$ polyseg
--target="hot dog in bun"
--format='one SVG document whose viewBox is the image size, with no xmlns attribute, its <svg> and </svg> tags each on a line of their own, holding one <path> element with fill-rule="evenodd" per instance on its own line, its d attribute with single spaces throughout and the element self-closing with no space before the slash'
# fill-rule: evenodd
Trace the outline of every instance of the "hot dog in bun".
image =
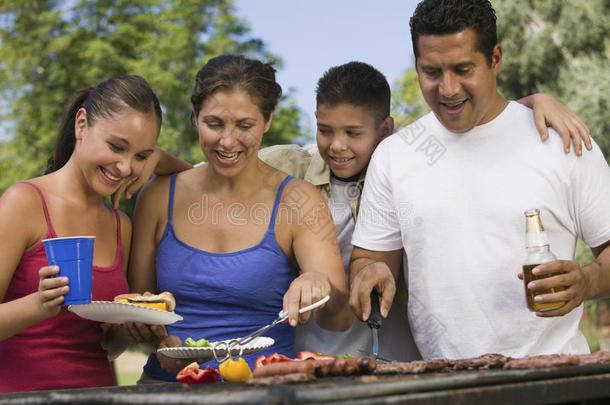
<svg viewBox="0 0 610 405">
<path fill-rule="evenodd" d="M 115 302 L 132 304 L 145 306 L 147 307 L 173 312 L 175 308 L 175 300 L 173 295 L 169 292 L 164 292 L 154 295 L 143 295 L 135 293 L 122 294 L 115 297 L 114 300 Z"/>
</svg>

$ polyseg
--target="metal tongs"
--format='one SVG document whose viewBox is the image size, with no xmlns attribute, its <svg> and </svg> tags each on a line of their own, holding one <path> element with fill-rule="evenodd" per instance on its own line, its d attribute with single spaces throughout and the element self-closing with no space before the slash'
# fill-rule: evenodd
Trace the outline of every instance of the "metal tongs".
<svg viewBox="0 0 610 405">
<path fill-rule="evenodd" d="M 232 357 L 231 351 L 238 346 L 240 347 L 239 357 L 242 356 L 245 345 L 266 332 L 278 324 L 284 322 L 288 317 L 288 311 L 281 311 L 273 322 L 241 338 L 234 339 L 227 341 L 220 341 L 213 343 L 212 348 L 213 355 L 216 361 L 220 363 Z M 330 298 L 330 296 L 325 296 L 324 298 L 306 307 L 299 309 L 299 314 L 307 312 L 319 307 L 327 302 Z M 222 350 L 226 350 L 227 354 L 223 357 L 219 357 L 217 352 Z"/>
</svg>

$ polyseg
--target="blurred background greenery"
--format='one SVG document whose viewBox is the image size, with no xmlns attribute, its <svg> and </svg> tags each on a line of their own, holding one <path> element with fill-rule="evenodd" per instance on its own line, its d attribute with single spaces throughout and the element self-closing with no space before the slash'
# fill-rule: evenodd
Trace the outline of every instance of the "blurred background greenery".
<svg viewBox="0 0 610 405">
<path fill-rule="evenodd" d="M 194 127 L 190 123 L 190 93 L 195 72 L 210 58 L 228 52 L 274 61 L 279 70 L 282 66 L 281 56 L 269 53 L 263 38 L 252 38 L 246 21 L 237 17 L 232 0 L 72 0 L 3 0 L 0 4 L 0 121 L 3 132 L 0 136 L 0 193 L 15 182 L 42 175 L 51 152 L 64 107 L 75 90 L 93 85 L 108 77 L 120 74 L 138 73 L 149 81 L 161 100 L 164 114 L 159 147 L 190 162 L 198 162 L 203 159 Z M 585 120 L 606 157 L 610 158 L 610 0 L 491 0 L 498 14 L 499 39 L 505 53 L 498 84 L 505 98 L 517 98 L 537 92 L 550 93 L 566 104 Z M 393 112 L 398 128 L 421 116 L 428 110 L 420 94 L 414 69 L 405 69 L 405 74 L 393 86 Z M 264 145 L 296 142 L 314 137 L 300 126 L 300 112 L 289 91 L 281 101 Z M 594 300 L 587 303 L 582 325 L 593 350 L 600 347 L 600 327 L 597 320 L 608 318 L 599 314 L 599 309 L 608 307 Z M 577 257 L 583 264 L 593 259 L 587 247 L 579 243 Z M 135 199 L 121 202 L 121 209 L 131 215 Z M 406 67 L 414 61 L 403 61 Z"/>
</svg>

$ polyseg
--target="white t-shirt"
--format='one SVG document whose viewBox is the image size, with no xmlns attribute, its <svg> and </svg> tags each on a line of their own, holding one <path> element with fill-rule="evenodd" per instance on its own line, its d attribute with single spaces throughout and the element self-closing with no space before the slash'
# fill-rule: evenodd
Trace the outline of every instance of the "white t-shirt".
<svg viewBox="0 0 610 405">
<path fill-rule="evenodd" d="M 610 169 L 597 145 L 581 157 L 563 154 L 560 137 L 553 133 L 545 143 L 540 142 L 531 110 L 515 102 L 511 102 L 498 117 L 463 134 L 451 133 L 430 113 L 382 142 L 375 151 L 369 166 L 352 244 L 369 250 L 386 251 L 404 248 L 408 267 L 405 271 L 409 293 L 408 313 L 413 335 L 423 358 L 463 358 L 489 353 L 501 353 L 515 357 L 547 353 L 587 353 L 589 348 L 578 326 L 583 310 L 582 305 L 563 317 L 541 318 L 528 310 L 525 303 L 524 283 L 517 278 L 525 253 L 525 210 L 540 207 L 542 221 L 549 237 L 551 249 L 559 259 L 573 259 L 578 235 L 591 246 L 598 246 L 610 240 Z"/>
</svg>

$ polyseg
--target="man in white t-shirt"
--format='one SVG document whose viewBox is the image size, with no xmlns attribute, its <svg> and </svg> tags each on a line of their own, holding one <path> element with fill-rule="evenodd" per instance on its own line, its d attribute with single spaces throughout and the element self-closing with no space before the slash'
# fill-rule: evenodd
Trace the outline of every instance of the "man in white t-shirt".
<svg viewBox="0 0 610 405">
<path fill-rule="evenodd" d="M 390 306 L 403 259 L 409 295 L 408 312 L 412 333 L 423 358 L 463 358 L 494 352 L 517 357 L 545 353 L 588 353 L 589 347 L 578 327 L 584 300 L 610 295 L 610 169 L 597 145 L 581 158 L 561 153 L 561 142 L 552 135 L 544 145 L 536 140 L 532 110 L 502 98 L 495 86 L 503 55 L 496 39 L 495 13 L 487 0 L 426 0 L 419 4 L 410 22 L 420 88 L 432 112 L 382 142 L 374 152 L 368 171 L 353 239 L 350 304 L 360 319 L 368 319 L 371 289 L 376 289 L 382 296 L 382 311 Z M 523 281 L 518 279 L 525 252 L 525 210 L 539 207 L 552 250 L 560 260 L 538 266 L 539 275 L 546 277 L 527 286 L 535 293 L 554 287 L 566 287 L 563 292 L 536 295 L 540 303 L 567 301 L 561 308 L 532 314 L 526 307 Z M 573 259 L 578 236 L 591 246 L 597 261 L 581 268 Z"/>
</svg>

